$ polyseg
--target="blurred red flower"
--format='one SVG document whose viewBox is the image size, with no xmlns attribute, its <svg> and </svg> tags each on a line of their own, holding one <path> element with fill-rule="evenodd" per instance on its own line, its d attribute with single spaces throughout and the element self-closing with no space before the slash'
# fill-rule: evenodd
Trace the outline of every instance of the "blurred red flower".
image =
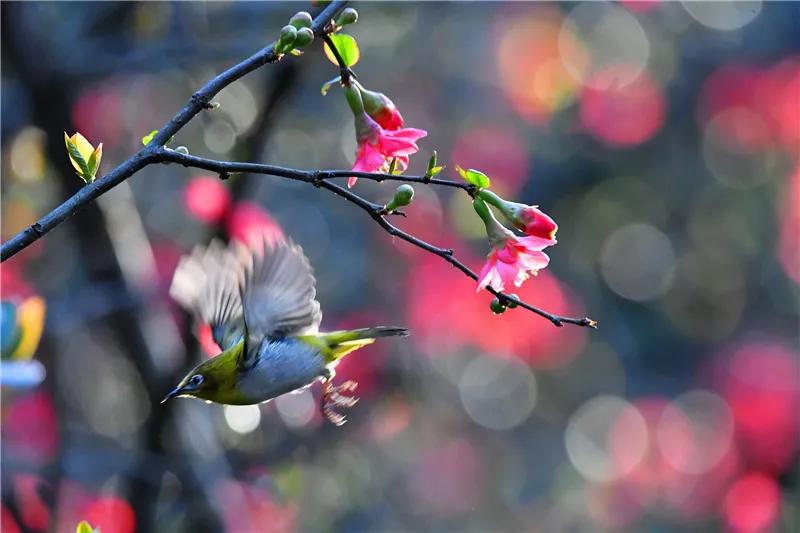
<svg viewBox="0 0 800 533">
<path fill-rule="evenodd" d="M 283 231 L 276 221 L 269 215 L 265 209 L 255 203 L 247 201 L 237 202 L 233 208 L 227 222 L 227 231 L 230 238 L 251 246 L 257 246 L 265 240 L 269 243 L 273 243 L 283 237 Z"/>
<path fill-rule="evenodd" d="M 760 343 L 742 345 L 733 349 L 733 353 L 720 362 L 721 370 L 718 377 L 718 388 L 731 407 L 736 427 L 738 445 L 748 463 L 767 472 L 782 473 L 793 465 L 800 446 L 800 424 L 800 370 L 797 353 L 778 344 Z"/>
<path fill-rule="evenodd" d="M 488 308 L 492 297 L 487 291 L 475 294 L 472 280 L 464 276 L 454 275 L 453 267 L 439 258 L 428 255 L 420 258 L 418 264 L 409 270 L 408 321 L 413 333 L 411 339 L 427 354 L 446 355 L 464 346 L 472 345 L 497 357 L 511 352 L 535 367 L 551 367 L 560 365 L 578 354 L 587 341 L 585 329 L 554 327 L 550 322 L 521 309 L 512 309 L 501 315 L 493 315 Z M 582 307 L 578 298 L 570 292 L 554 276 L 543 270 L 538 276 L 536 282 L 525 285 L 515 292 L 525 301 L 553 312 L 568 315 L 581 315 Z M 463 254 L 461 258 L 469 265 L 478 261 Z"/>
<path fill-rule="evenodd" d="M 27 395 L 11 400 L 9 405 L 4 406 L 5 411 L 2 423 L 3 446 L 9 450 L 15 457 L 38 464 L 47 462 L 53 458 L 58 446 L 58 437 L 56 416 L 51 397 L 44 392 L 33 392 Z"/>
<path fill-rule="evenodd" d="M 136 529 L 136 520 L 134 512 L 129 503 L 123 499 L 113 496 L 100 496 L 89 503 L 83 511 L 83 517 L 94 528 L 99 530 L 103 533 L 133 533 Z"/>
<path fill-rule="evenodd" d="M 224 519 L 227 531 L 238 532 L 246 532 L 267 531 L 271 533 L 282 533 L 295 531 L 297 527 L 297 521 L 298 509 L 296 504 L 290 503 L 283 505 L 275 501 L 267 491 L 235 480 L 223 480 L 216 485 L 215 492 L 219 504 L 224 513 Z"/>
<path fill-rule="evenodd" d="M 776 524 L 779 512 L 780 500 L 780 490 L 774 479 L 759 473 L 748 473 L 737 480 L 731 487 L 726 496 L 724 504 L 724 514 L 726 522 L 733 531 L 742 532 L 759 532 L 770 531 Z"/>
<path fill-rule="evenodd" d="M 187 211 L 200 220 L 207 223 L 213 223 L 222 219 L 227 213 L 231 203 L 230 192 L 219 178 L 208 176 L 199 176 L 191 179 L 184 190 L 183 198 Z"/>
<path fill-rule="evenodd" d="M 744 150 L 765 150 L 773 146 L 782 146 L 790 155 L 797 156 L 800 151 L 800 69 L 800 57 L 792 57 L 768 68 L 744 64 L 728 63 L 715 70 L 705 81 L 701 90 L 698 107 L 700 121 L 704 122 L 716 117 L 724 122 L 716 133 L 734 144 L 733 148 Z"/>
<path fill-rule="evenodd" d="M 616 66 L 596 73 L 584 87 L 581 97 L 580 115 L 583 126 L 593 135 L 610 146 L 621 147 L 640 144 L 650 139 L 663 125 L 666 105 L 662 90 L 646 71 L 641 72 L 632 82 L 619 86 L 615 80 L 633 78 L 631 74 L 625 72 L 626 66 Z"/>
</svg>

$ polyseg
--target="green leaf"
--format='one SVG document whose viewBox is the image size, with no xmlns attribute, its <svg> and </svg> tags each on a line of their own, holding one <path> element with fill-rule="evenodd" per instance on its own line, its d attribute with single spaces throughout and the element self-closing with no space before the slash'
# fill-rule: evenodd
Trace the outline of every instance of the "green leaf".
<svg viewBox="0 0 800 533">
<path fill-rule="evenodd" d="M 77 525 L 76 529 L 76 533 L 94 533 L 94 530 L 89 523 L 85 520 L 83 520 Z"/>
<path fill-rule="evenodd" d="M 92 152 L 92 153 L 87 164 L 89 173 L 89 175 L 93 178 L 95 177 L 97 169 L 99 165 L 98 154 L 99 152 L 96 150 Z"/>
<path fill-rule="evenodd" d="M 84 181 L 88 183 L 94 180 L 88 164 L 84 159 L 79 150 L 71 140 L 65 140 L 70 158 L 76 163 L 80 170 L 78 174 Z"/>
<path fill-rule="evenodd" d="M 490 187 L 491 182 L 488 176 L 482 172 L 472 169 L 465 170 L 458 166 L 456 166 L 456 170 L 466 182 L 471 184 L 481 189 Z"/>
<path fill-rule="evenodd" d="M 438 175 L 445 167 L 445 165 L 440 165 L 442 166 L 436 166 L 429 169 L 426 175 L 428 178 L 432 178 Z"/>
<path fill-rule="evenodd" d="M 352 36 L 345 34 L 334 34 L 330 36 L 331 41 L 334 45 L 342 58 L 346 67 L 353 67 L 360 59 L 360 51 L 356 41 Z M 326 55 L 331 62 L 338 66 L 336 58 L 326 43 L 324 49 Z"/>
<path fill-rule="evenodd" d="M 158 132 L 158 130 L 152 130 L 152 131 L 142 138 L 142 144 L 146 146 L 147 145 L 151 142 L 153 138 Z"/>
</svg>

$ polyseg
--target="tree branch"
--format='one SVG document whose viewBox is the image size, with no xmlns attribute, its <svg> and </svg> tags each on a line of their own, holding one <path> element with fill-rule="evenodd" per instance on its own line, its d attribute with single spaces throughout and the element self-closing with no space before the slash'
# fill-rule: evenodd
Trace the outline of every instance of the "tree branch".
<svg viewBox="0 0 800 533">
<path fill-rule="evenodd" d="M 156 160 L 153 155 L 191 120 L 209 105 L 213 97 L 230 84 L 263 65 L 277 61 L 280 56 L 274 52 L 274 42 L 258 52 L 207 82 L 201 89 L 193 94 L 185 106 L 166 124 L 161 128 L 148 145 L 104 176 L 83 187 L 74 195 L 36 222 L 3 243 L 0 249 L 0 262 L 6 260 L 25 248 L 68 219 L 84 206 Z M 347 0 L 336 0 L 327 6 L 313 21 L 312 28 L 315 34 L 321 35 L 327 25 L 346 4 Z"/>
<path fill-rule="evenodd" d="M 465 183 L 441 179 L 428 179 L 424 176 L 409 176 L 334 170 L 309 171 L 265 164 L 221 161 L 183 154 L 163 148 L 154 154 L 161 163 L 178 163 L 187 167 L 199 168 L 217 173 L 222 177 L 238 172 L 268 175 L 304 182 L 325 189 L 350 202 L 367 212 L 374 221 L 390 234 L 428 252 L 443 258 L 473 280 L 478 280 L 478 275 L 455 256 L 453 250 L 437 247 L 402 230 L 387 220 L 383 205 L 374 203 L 331 181 L 331 179 L 354 176 L 379 182 L 390 180 L 411 183 L 433 184 L 461 189 L 471 196 L 476 192 L 474 186 Z M 506 304 L 513 303 L 545 318 L 556 326 L 561 326 L 566 323 L 586 327 L 597 328 L 597 322 L 587 317 L 582 318 L 566 317 L 550 313 L 527 303 L 516 297 L 487 286 L 486 290 Z"/>
<path fill-rule="evenodd" d="M 79 209 L 150 164 L 157 163 L 177 163 L 187 167 L 199 168 L 214 172 L 224 179 L 233 173 L 245 172 L 255 174 L 270 175 L 300 181 L 325 189 L 354 204 L 369 214 L 372 219 L 388 233 L 447 261 L 473 280 L 478 280 L 478 275 L 456 257 L 453 250 L 437 247 L 402 230 L 388 221 L 385 206 L 370 201 L 335 183 L 332 179 L 355 177 L 381 182 L 392 181 L 449 187 L 462 190 L 474 197 L 476 186 L 463 182 L 422 176 L 407 176 L 391 174 L 359 172 L 350 170 L 301 170 L 266 164 L 221 161 L 179 153 L 164 146 L 174 135 L 203 110 L 208 108 L 212 98 L 228 85 L 263 65 L 277 61 L 282 56 L 275 52 L 273 43 L 212 79 L 191 97 L 187 103 L 153 138 L 148 145 L 106 175 L 80 189 L 76 194 L 26 229 L 2 244 L 0 251 L 0 261 L 5 261 L 69 218 Z M 340 0 L 329 4 L 313 21 L 311 29 L 327 43 L 339 63 L 344 84 L 353 73 L 345 64 L 326 31 L 329 23 L 347 2 Z M 487 286 L 486 290 L 505 304 L 515 304 L 543 317 L 559 327 L 566 323 L 595 328 L 597 322 L 588 318 L 573 318 L 553 314 L 531 305 L 516 297 Z"/>
</svg>

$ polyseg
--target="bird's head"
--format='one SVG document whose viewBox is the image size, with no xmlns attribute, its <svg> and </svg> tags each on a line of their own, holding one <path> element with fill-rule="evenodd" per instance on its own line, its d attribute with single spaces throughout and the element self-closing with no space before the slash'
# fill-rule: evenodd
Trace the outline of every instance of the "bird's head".
<svg viewBox="0 0 800 533">
<path fill-rule="evenodd" d="M 224 403 L 238 403 L 237 378 L 238 373 L 236 364 L 238 351 L 232 349 L 199 364 L 186 374 L 176 387 L 166 395 L 162 401 L 163 403 L 174 397 L 193 397 L 209 401 Z"/>
</svg>

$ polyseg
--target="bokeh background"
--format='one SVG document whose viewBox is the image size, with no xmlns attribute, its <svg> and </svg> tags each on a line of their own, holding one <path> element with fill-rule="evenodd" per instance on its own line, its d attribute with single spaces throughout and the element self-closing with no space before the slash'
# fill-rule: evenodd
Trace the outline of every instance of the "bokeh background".
<svg viewBox="0 0 800 533">
<path fill-rule="evenodd" d="M 441 260 L 392 239 L 355 207 L 320 189 L 269 177 L 240 175 L 227 181 L 176 165 L 148 167 L 2 266 L 2 531 L 72 531 L 81 518 L 109 533 L 137 531 L 797 531 L 800 526 L 798 309 L 800 198 L 800 4 L 755 1 L 696 3 L 626 2 L 612 3 L 357 3 L 361 20 L 347 31 L 359 40 L 363 57 L 355 69 L 365 87 L 389 94 L 412 126 L 430 131 L 410 169 L 419 173 L 436 148 L 450 178 L 455 164 L 484 170 L 502 195 L 543 208 L 561 224 L 549 267 L 517 293 L 548 310 L 598 319 L 600 329 L 558 328 L 522 309 L 494 316 L 472 282 Z M 80 132 L 105 146 L 101 174 L 127 158 L 209 78 L 266 44 L 304 3 L 39 3 L 2 4 L 2 236 L 8 238 L 80 188 L 64 150 L 62 132 Z M 339 368 L 339 378 L 359 380 L 361 400 L 341 429 L 325 424 L 316 410 L 317 387 L 256 407 L 225 407 L 186 400 L 157 403 L 187 368 L 206 356 L 188 316 L 169 299 L 168 286 L 179 255 L 215 237 L 242 240 L 260 231 L 285 233 L 304 247 L 316 271 L 326 329 L 377 324 L 409 325 L 409 339 L 383 341 L 352 355 Z M 218 94 L 219 109 L 201 114 L 175 140 L 193 154 L 306 168 L 349 168 L 355 149 L 352 118 L 339 88 L 321 97 L 320 86 L 338 73 L 315 43 L 307 54 L 257 71 Z M 479 266 L 489 247 L 464 194 L 419 186 L 401 226 Z M 360 181 L 355 190 L 376 201 L 388 201 L 395 186 Z"/>
</svg>

